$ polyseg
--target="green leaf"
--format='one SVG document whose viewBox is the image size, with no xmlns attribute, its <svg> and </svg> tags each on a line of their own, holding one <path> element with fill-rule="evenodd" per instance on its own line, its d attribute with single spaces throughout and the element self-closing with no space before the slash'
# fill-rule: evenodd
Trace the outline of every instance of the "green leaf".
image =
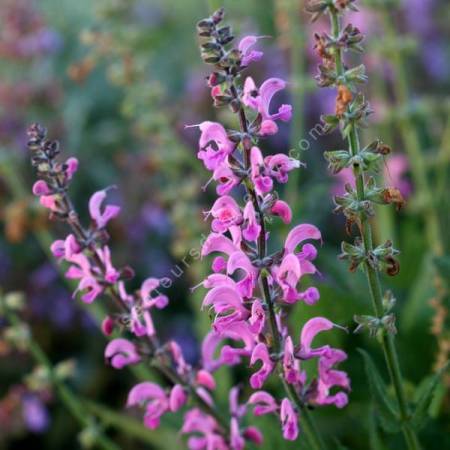
<svg viewBox="0 0 450 450">
<path fill-rule="evenodd" d="M 387 388 L 377 368 L 369 354 L 365 351 L 361 349 L 357 349 L 363 357 L 367 376 L 373 399 L 377 412 L 377 417 L 381 426 L 386 432 L 395 433 L 401 430 L 401 426 L 397 409 L 395 405 L 389 396 Z"/>
<path fill-rule="evenodd" d="M 448 361 L 439 371 L 422 382 L 418 392 L 418 399 L 415 406 L 414 412 L 411 418 L 411 424 L 416 428 L 422 428 L 425 424 L 428 418 L 430 417 L 429 410 L 441 378 L 443 374 L 450 367 L 450 361 Z"/>
<path fill-rule="evenodd" d="M 381 439 L 378 428 L 377 424 L 376 415 L 376 411 L 372 410 L 369 416 L 369 438 L 370 450 L 387 450 Z"/>
</svg>

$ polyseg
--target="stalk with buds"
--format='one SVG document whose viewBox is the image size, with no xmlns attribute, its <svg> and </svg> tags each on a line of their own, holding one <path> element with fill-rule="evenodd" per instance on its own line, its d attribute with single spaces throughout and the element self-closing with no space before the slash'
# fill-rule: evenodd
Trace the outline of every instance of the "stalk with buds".
<svg viewBox="0 0 450 450">
<path fill-rule="evenodd" d="M 390 378 L 395 392 L 396 405 L 392 412 L 392 419 L 399 422 L 409 449 L 414 450 L 421 448 L 416 433 L 412 424 L 410 407 L 406 396 L 398 357 L 394 341 L 396 330 L 393 309 L 395 300 L 389 291 L 383 294 L 380 278 L 380 271 L 394 277 L 399 271 L 399 264 L 395 257 L 398 252 L 389 241 L 374 247 L 370 219 L 374 216 L 374 204 L 393 204 L 400 209 L 404 202 L 400 192 L 396 187 L 379 187 L 373 175 L 383 160 L 383 156 L 390 152 L 390 147 L 377 140 L 365 146 L 360 146 L 359 129 L 366 125 L 366 120 L 371 111 L 368 103 L 356 86 L 367 81 L 364 64 L 353 68 L 345 66 L 344 53 L 348 51 L 359 52 L 363 51 L 360 44 L 364 37 L 357 28 L 350 24 L 343 27 L 341 21 L 346 12 L 350 10 L 356 11 L 355 0 L 318 0 L 310 3 L 308 9 L 313 15 L 313 21 L 325 13 L 330 17 L 331 33 L 316 34 L 316 51 L 322 59 L 317 78 L 320 87 L 335 87 L 337 91 L 335 114 L 323 116 L 326 132 L 339 128 L 343 137 L 348 143 L 348 149 L 324 152 L 331 172 L 335 174 L 347 167 L 353 169 L 354 185 L 346 184 L 346 194 L 335 197 L 336 211 L 342 213 L 346 219 L 346 229 L 349 236 L 355 228 L 357 233 L 353 243 L 343 242 L 341 258 L 350 262 L 350 272 L 362 267 L 366 275 L 374 316 L 354 316 L 358 326 L 356 331 L 367 329 L 372 336 L 376 336 L 381 344 Z"/>
</svg>

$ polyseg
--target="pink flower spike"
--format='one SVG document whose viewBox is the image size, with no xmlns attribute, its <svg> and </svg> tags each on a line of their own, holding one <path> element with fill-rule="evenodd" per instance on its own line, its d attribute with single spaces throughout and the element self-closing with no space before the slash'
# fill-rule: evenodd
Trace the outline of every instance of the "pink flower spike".
<svg viewBox="0 0 450 450">
<path fill-rule="evenodd" d="M 171 412 L 175 412 L 182 408 L 186 403 L 187 401 L 187 395 L 184 389 L 181 385 L 177 384 L 175 384 L 171 390 L 169 400 L 169 405 Z"/>
<path fill-rule="evenodd" d="M 263 52 L 250 49 L 256 44 L 259 39 L 264 38 L 264 36 L 254 36 L 250 35 L 241 39 L 238 45 L 238 49 L 241 54 L 241 66 L 244 67 L 248 66 L 250 63 L 258 61 L 262 58 Z"/>
<path fill-rule="evenodd" d="M 248 404 L 255 406 L 253 412 L 255 416 L 259 416 L 263 415 L 268 414 L 277 410 L 278 406 L 273 396 L 268 393 L 264 391 L 258 391 L 253 393 L 248 400 Z"/>
<path fill-rule="evenodd" d="M 115 205 L 108 205 L 105 207 L 103 213 L 101 210 L 102 204 L 105 199 L 107 195 L 107 190 L 103 190 L 97 192 L 92 195 L 89 201 L 89 209 L 90 215 L 92 219 L 95 223 L 98 229 L 104 228 L 110 220 L 118 216 L 120 211 L 120 207 Z"/>
<path fill-rule="evenodd" d="M 117 369 L 121 369 L 126 366 L 136 364 L 140 362 L 141 358 L 136 349 L 135 345 L 131 342 L 125 339 L 121 338 L 117 338 L 109 342 L 105 350 L 105 354 L 104 355 L 107 360 L 113 367 Z"/>
<path fill-rule="evenodd" d="M 216 383 L 213 376 L 212 377 L 211 373 L 204 369 L 202 369 L 197 372 L 196 377 L 196 383 L 205 387 L 209 389 L 210 390 L 214 390 L 216 387 Z"/>
<path fill-rule="evenodd" d="M 280 414 L 280 418 L 282 426 L 283 432 L 283 437 L 287 440 L 295 441 L 297 437 L 299 432 L 298 425 L 298 417 L 289 399 L 288 398 L 284 398 L 281 404 Z"/>
<path fill-rule="evenodd" d="M 253 389 L 260 389 L 263 385 L 265 381 L 273 371 L 274 364 L 270 358 L 269 352 L 266 345 L 263 343 L 259 343 L 253 350 L 251 357 L 250 364 L 252 366 L 258 361 L 262 361 L 262 366 L 256 373 L 252 374 L 250 380 L 250 384 Z"/>
<path fill-rule="evenodd" d="M 46 182 L 42 180 L 39 180 L 34 183 L 32 190 L 33 194 L 37 196 L 50 195 L 52 192 Z"/>
<path fill-rule="evenodd" d="M 294 253 L 297 246 L 302 242 L 309 239 L 321 240 L 321 234 L 317 227 L 313 225 L 309 224 L 302 224 L 293 228 L 289 233 L 286 239 L 285 244 L 285 251 L 288 253 Z"/>
<path fill-rule="evenodd" d="M 300 356 L 303 358 L 309 358 L 322 355 L 325 351 L 329 349 L 329 346 L 326 346 L 315 349 L 311 348 L 312 341 L 318 333 L 332 329 L 335 326 L 332 322 L 325 318 L 321 317 L 317 317 L 307 321 L 303 327 L 301 332 L 300 341 Z"/>
<path fill-rule="evenodd" d="M 274 204 L 271 209 L 272 214 L 280 217 L 282 221 L 286 224 L 290 223 L 292 219 L 292 211 L 289 205 L 285 202 L 281 200 L 277 200 Z"/>
</svg>

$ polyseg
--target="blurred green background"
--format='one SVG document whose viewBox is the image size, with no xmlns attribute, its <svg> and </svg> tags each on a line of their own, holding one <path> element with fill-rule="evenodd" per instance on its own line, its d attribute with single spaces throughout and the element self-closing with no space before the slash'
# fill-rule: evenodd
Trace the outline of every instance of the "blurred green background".
<svg viewBox="0 0 450 450">
<path fill-rule="evenodd" d="M 197 0 L 0 0 L 0 208 L 2 232 L 0 239 L 0 292 L 21 292 L 27 302 L 23 316 L 53 365 L 71 359 L 68 387 L 87 402 L 94 421 L 82 430 L 36 367 L 37 363 L 26 347 L 21 352 L 11 346 L 6 321 L 0 320 L 0 449 L 75 449 L 87 445 L 100 426 L 123 448 L 173 449 L 183 444 L 177 430 L 181 417 L 164 418 L 161 429 L 151 432 L 140 426 L 140 419 L 122 415 L 126 395 L 136 378 L 128 371 L 114 371 L 102 362 L 105 340 L 98 329 L 99 312 L 71 299 L 71 290 L 48 254 L 48 245 L 65 231 L 51 223 L 30 193 L 33 177 L 25 147 L 27 124 L 37 120 L 49 128 L 51 135 L 61 140 L 64 154 L 77 156 L 81 165 L 72 187 L 73 198 L 85 219 L 87 196 L 102 187 L 116 185 L 111 195 L 122 207 L 122 216 L 111 225 L 112 245 L 117 264 L 131 264 L 137 270 L 136 284 L 148 275 L 173 278 L 170 306 L 159 317 L 161 335 L 177 339 L 193 364 L 198 358 L 198 342 L 209 327 L 209 316 L 199 310 L 202 292 L 188 289 L 200 282 L 208 265 L 188 258 L 190 249 L 198 248 L 207 227 L 201 211 L 208 210 L 215 193 L 200 190 L 209 177 L 196 157 L 196 132 L 183 126 L 213 119 L 232 120 L 226 112 L 213 110 L 196 41 L 195 23 L 223 3 L 237 37 L 248 33 L 272 37 L 261 41 L 266 57 L 250 69 L 257 82 L 274 75 L 289 80 L 289 91 L 281 101 L 294 104 L 294 120 L 264 144 L 269 151 L 297 150 L 308 167 L 292 178 L 283 193 L 294 205 L 294 223 L 309 222 L 318 225 L 325 237 L 317 265 L 322 275 L 313 281 L 321 291 L 321 301 L 313 307 L 299 306 L 292 310 L 291 323 L 295 337 L 308 317 L 321 314 L 342 325 L 352 327 L 352 315 L 369 313 L 370 306 L 363 274 L 350 274 L 345 264 L 336 258 L 345 235 L 341 217 L 333 214 L 332 194 L 341 193 L 347 177 L 329 177 L 322 151 L 343 148 L 339 135 L 317 137 L 311 132 L 322 113 L 333 113 L 335 93 L 331 90 L 315 88 L 316 61 L 313 33 L 328 29 L 325 21 L 310 25 L 302 0 L 228 0 L 224 2 Z M 449 248 L 450 85 L 449 4 L 446 0 L 358 1 L 361 11 L 349 19 L 366 34 L 364 59 L 369 77 L 367 93 L 375 113 L 363 137 L 366 143 L 377 137 L 393 146 L 393 155 L 386 158 L 383 174 L 386 184 L 399 186 L 408 203 L 401 212 L 380 208 L 375 225 L 377 243 L 390 238 L 400 250 L 400 275 L 382 281 L 392 289 L 397 299 L 398 344 L 409 396 L 414 396 L 422 379 L 444 364 L 450 352 L 448 279 L 450 271 Z M 348 352 L 349 360 L 343 365 L 352 378 L 351 403 L 343 410 L 324 408 L 314 413 L 321 431 L 350 449 L 402 448 L 401 436 L 387 434 L 378 428 L 358 347 L 369 348 L 377 361 L 383 361 L 377 345 L 367 336 L 331 332 L 327 339 Z M 450 376 L 445 376 L 432 405 L 433 422 L 423 431 L 425 449 L 450 448 Z M 264 448 L 305 448 L 302 443 L 289 444 L 282 440 L 276 418 L 256 419 L 266 433 Z M 229 385 L 247 377 L 247 368 L 219 371 L 219 391 L 224 397 Z M 430 208 L 439 215 L 441 252 L 436 252 L 426 232 Z M 430 184 L 431 199 L 415 181 L 418 161 Z M 271 232 L 275 244 L 281 244 L 289 228 L 280 225 Z M 124 424 L 135 431 L 125 433 Z M 188 269 L 180 263 L 187 257 Z"/>
</svg>

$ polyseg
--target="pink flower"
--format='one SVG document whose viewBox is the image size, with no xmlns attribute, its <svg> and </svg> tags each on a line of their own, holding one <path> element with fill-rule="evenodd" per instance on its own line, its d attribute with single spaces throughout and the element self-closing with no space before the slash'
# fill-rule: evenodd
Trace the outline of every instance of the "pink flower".
<svg viewBox="0 0 450 450">
<path fill-rule="evenodd" d="M 177 384 L 175 384 L 172 389 L 170 393 L 169 401 L 169 405 L 170 411 L 175 412 L 182 408 L 186 403 L 187 401 L 187 395 L 184 389 L 181 385 Z"/>
<path fill-rule="evenodd" d="M 220 252 L 230 255 L 240 249 L 234 244 L 232 240 L 227 237 L 220 234 L 215 233 L 211 233 L 204 242 L 202 246 L 201 255 L 202 257 L 214 252 Z"/>
<path fill-rule="evenodd" d="M 65 162 L 66 170 L 65 169 L 66 176 L 69 181 L 71 180 L 78 169 L 78 167 L 79 163 L 77 158 L 73 157 L 71 157 Z"/>
<path fill-rule="evenodd" d="M 59 197 L 56 193 L 51 195 L 41 195 L 40 198 L 40 204 L 46 208 L 51 210 L 52 211 L 57 212 L 59 208 L 58 203 Z"/>
<path fill-rule="evenodd" d="M 260 430 L 257 428 L 253 426 L 249 426 L 243 431 L 243 435 L 245 439 L 256 444 L 257 445 L 262 445 L 263 443 L 263 436 Z"/>
<path fill-rule="evenodd" d="M 184 418 L 184 422 L 181 431 L 183 434 L 192 433 L 196 433 L 201 436 L 193 436 L 188 439 L 188 448 L 192 450 L 200 450 L 204 449 L 211 450 L 228 450 L 228 446 L 223 438 L 219 433 L 217 429 L 217 424 L 214 418 L 204 413 L 199 408 L 194 408 L 187 412 Z"/>
<path fill-rule="evenodd" d="M 111 260 L 111 254 L 110 250 L 108 246 L 105 246 L 101 249 L 97 249 L 97 253 L 102 262 L 104 266 L 105 270 L 104 278 L 107 283 L 113 284 L 117 282 L 121 274 L 113 266 Z"/>
<path fill-rule="evenodd" d="M 233 198 L 227 195 L 224 195 L 216 200 L 212 208 L 209 212 L 214 218 L 211 225 L 213 232 L 223 233 L 228 230 L 232 226 L 241 223 L 242 219 L 242 214 L 239 206 Z"/>
<path fill-rule="evenodd" d="M 151 293 L 157 289 L 160 284 L 160 280 L 156 278 L 147 278 L 142 284 L 139 292 L 142 302 L 144 308 L 147 309 L 154 307 L 161 309 L 165 308 L 168 304 L 168 297 L 159 293 L 156 297 L 151 297 Z"/>
<path fill-rule="evenodd" d="M 240 183 L 241 179 L 233 173 L 229 166 L 226 162 L 221 162 L 213 172 L 213 178 L 217 183 L 216 191 L 218 195 L 226 195 L 236 186 Z"/>
<path fill-rule="evenodd" d="M 202 160 L 206 168 L 213 171 L 217 169 L 220 164 L 224 162 L 227 156 L 233 152 L 235 145 L 228 138 L 227 133 L 223 126 L 219 123 L 207 121 L 200 124 L 199 126 L 201 133 L 199 141 L 199 147 L 198 158 Z"/>
<path fill-rule="evenodd" d="M 214 288 L 208 292 L 203 301 L 202 308 L 206 306 L 211 306 L 217 315 L 214 321 L 215 327 L 220 330 L 232 322 L 247 318 L 249 314 L 246 308 L 244 307 L 241 295 L 237 291 L 237 290 L 227 285 L 223 285 Z"/>
<path fill-rule="evenodd" d="M 49 187 L 46 182 L 42 180 L 37 180 L 34 184 L 32 188 L 32 191 L 34 195 L 39 196 L 47 196 L 51 194 L 52 194 L 52 190 Z"/>
<path fill-rule="evenodd" d="M 248 256 L 244 252 L 240 251 L 235 251 L 230 257 L 228 261 L 227 268 L 227 272 L 229 275 L 233 274 L 237 271 L 245 275 L 237 282 L 236 286 L 239 292 L 243 297 L 249 298 L 253 296 L 253 291 L 256 285 L 257 281 L 258 273 L 257 269 L 253 266 Z"/>
<path fill-rule="evenodd" d="M 98 229 L 104 228 L 110 220 L 118 216 L 120 211 L 120 207 L 113 205 L 107 205 L 102 212 L 101 209 L 102 204 L 105 199 L 107 194 L 106 190 L 102 190 L 95 193 L 91 196 L 89 203 L 89 209 L 90 215 L 92 219 L 95 223 Z"/>
<path fill-rule="evenodd" d="M 301 297 L 297 291 L 296 287 L 302 275 L 299 262 L 296 256 L 289 252 L 283 259 L 280 266 L 277 268 L 273 267 L 273 272 L 277 282 L 283 291 L 283 300 L 288 303 L 294 303 Z"/>
<path fill-rule="evenodd" d="M 258 343 L 253 350 L 250 361 L 250 365 L 253 366 L 257 361 L 261 361 L 262 365 L 260 369 L 256 373 L 252 374 L 250 380 L 250 384 L 253 389 L 260 389 L 263 385 L 265 381 L 272 372 L 274 368 L 274 364 L 271 359 L 267 347 L 264 343 Z"/>
<path fill-rule="evenodd" d="M 265 323 L 265 313 L 264 309 L 260 300 L 255 299 L 252 304 L 251 315 L 248 321 L 250 328 L 251 332 L 256 335 L 259 335 L 262 331 L 264 327 Z"/>
<path fill-rule="evenodd" d="M 323 317 L 315 317 L 315 318 L 308 320 L 302 329 L 300 337 L 300 350 L 299 354 L 302 359 L 308 359 L 317 356 L 322 356 L 331 347 L 325 346 L 314 349 L 311 346 L 312 342 L 314 338 L 318 333 L 332 329 L 335 325 L 330 321 Z"/>
<path fill-rule="evenodd" d="M 338 392 L 334 394 L 329 394 L 332 387 L 340 387 L 346 390 L 350 390 L 350 381 L 347 374 L 345 372 L 333 369 L 334 365 L 345 360 L 347 357 L 346 353 L 338 349 L 329 349 L 324 355 L 319 358 L 319 377 L 315 396 L 311 400 L 318 405 L 326 405 L 333 404 L 340 409 L 348 404 L 348 395 L 344 392 Z"/>
<path fill-rule="evenodd" d="M 298 417 L 289 399 L 284 398 L 281 404 L 280 415 L 281 425 L 282 423 L 283 437 L 287 440 L 295 441 L 297 437 L 299 432 L 298 425 Z"/>
<path fill-rule="evenodd" d="M 289 121 L 292 116 L 292 109 L 291 105 L 282 104 L 276 113 L 270 115 L 270 104 L 274 94 L 286 87 L 286 83 L 282 80 L 278 78 L 270 78 L 263 83 L 259 89 L 257 89 L 252 77 L 247 77 L 244 84 L 244 93 L 242 99 L 244 104 L 258 112 L 262 117 L 262 121 L 260 131 L 260 135 L 274 134 L 279 130 L 275 123 L 276 120 Z"/>
<path fill-rule="evenodd" d="M 273 205 L 270 211 L 273 215 L 279 216 L 285 224 L 289 224 L 291 222 L 292 218 L 292 212 L 290 206 L 285 202 L 281 200 L 277 200 Z"/>
<path fill-rule="evenodd" d="M 77 289 L 83 293 L 80 298 L 83 302 L 88 303 L 92 303 L 97 297 L 103 293 L 103 288 L 94 277 L 83 277 L 80 282 Z M 74 295 L 77 293 L 75 291 Z"/>
<path fill-rule="evenodd" d="M 243 215 L 244 221 L 242 232 L 243 236 L 246 240 L 256 242 L 258 238 L 261 231 L 261 227 L 256 219 L 256 215 L 254 207 L 252 201 L 248 201 L 244 209 Z"/>
<path fill-rule="evenodd" d="M 261 151 L 258 147 L 254 146 L 251 150 L 250 156 L 251 170 L 251 178 L 253 183 L 255 187 L 256 192 L 260 195 L 264 194 L 271 191 L 273 187 L 273 182 L 270 176 L 265 175 L 265 164 L 262 155 Z"/>
<path fill-rule="evenodd" d="M 250 49 L 257 43 L 257 41 L 263 37 L 249 35 L 241 39 L 238 45 L 238 49 L 241 54 L 241 66 L 244 67 L 248 66 L 250 63 L 258 61 L 262 58 L 263 52 Z"/>
<path fill-rule="evenodd" d="M 271 155 L 264 158 L 265 165 L 266 165 L 268 174 L 272 177 L 276 179 L 280 183 L 286 183 L 288 180 L 288 172 L 289 172 L 297 168 L 301 167 L 301 163 L 297 160 L 286 155 L 281 153 L 279 154 Z"/>
<path fill-rule="evenodd" d="M 202 369 L 197 372 L 196 377 L 196 383 L 205 387 L 209 389 L 210 390 L 214 390 L 216 387 L 216 383 L 213 376 L 212 377 L 211 373 L 204 369 Z"/>
<path fill-rule="evenodd" d="M 117 338 L 109 342 L 105 350 L 105 357 L 112 366 L 117 369 L 121 369 L 126 366 L 136 364 L 140 362 L 141 358 L 136 349 L 135 345 L 131 342 L 125 339 L 121 338 Z"/>
<path fill-rule="evenodd" d="M 278 407 L 277 403 L 273 396 L 268 393 L 264 391 L 258 391 L 253 393 L 248 400 L 248 404 L 255 406 L 253 412 L 255 416 L 259 416 L 271 413 L 277 411 Z"/>
<path fill-rule="evenodd" d="M 305 373 L 300 372 L 300 365 L 298 360 L 294 356 L 294 348 L 291 336 L 287 336 L 284 347 L 283 364 L 284 376 L 286 381 L 291 384 L 297 384 L 299 383 L 304 384 L 306 380 Z"/>
<path fill-rule="evenodd" d="M 163 389 L 157 384 L 149 382 L 143 382 L 133 387 L 128 396 L 127 407 L 140 406 L 145 408 L 144 425 L 150 429 L 154 429 L 158 427 L 160 423 L 160 417 L 169 410 L 169 400 Z"/>
</svg>

